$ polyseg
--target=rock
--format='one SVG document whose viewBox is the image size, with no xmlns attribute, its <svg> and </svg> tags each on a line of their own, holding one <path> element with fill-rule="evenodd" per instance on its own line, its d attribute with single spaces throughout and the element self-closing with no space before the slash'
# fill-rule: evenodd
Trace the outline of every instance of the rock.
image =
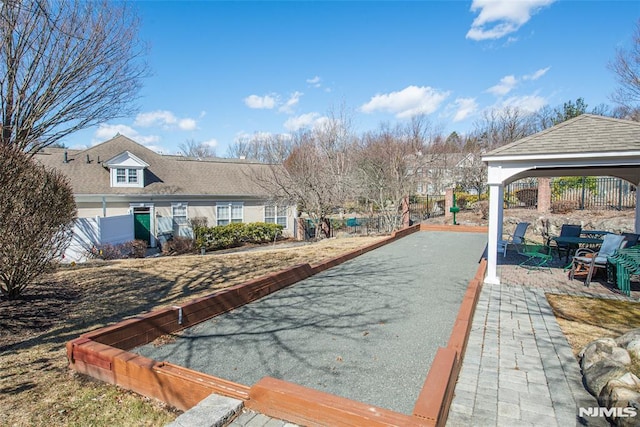
<svg viewBox="0 0 640 427">
<path fill-rule="evenodd" d="M 613 387 L 609 389 L 606 386 L 603 391 L 608 389 L 608 395 L 606 398 L 606 403 L 599 399 L 600 405 L 605 406 L 608 408 L 630 408 L 621 413 L 619 418 L 614 414 L 611 418 L 612 423 L 617 426 L 626 427 L 637 426 L 640 413 L 637 408 L 640 408 L 640 393 L 637 391 L 629 389 L 625 387 Z M 632 416 L 635 412 L 636 416 Z"/>
<path fill-rule="evenodd" d="M 614 390 L 619 389 L 623 389 L 631 391 L 635 393 L 640 393 L 640 379 L 635 375 L 629 372 L 615 379 L 610 380 L 601 391 L 598 397 L 598 401 L 601 406 L 605 407 L 617 406 L 613 404 L 617 399 L 613 393 Z"/>
<path fill-rule="evenodd" d="M 600 338 L 592 341 L 583 348 L 578 355 L 581 359 L 587 353 L 594 351 L 598 348 L 600 348 L 603 346 L 611 347 L 612 348 L 618 345 L 615 339 L 611 338 Z"/>
<path fill-rule="evenodd" d="M 587 370 L 589 368 L 595 363 L 605 358 L 609 358 L 617 347 L 616 341 L 611 338 L 601 338 L 591 342 L 579 353 L 580 365 L 583 371 Z"/>
<path fill-rule="evenodd" d="M 640 329 L 635 329 L 630 331 L 615 339 L 616 344 L 622 347 L 626 348 L 628 344 L 632 341 L 636 340 L 640 340 Z"/>
<path fill-rule="evenodd" d="M 633 340 L 627 344 L 626 348 L 630 355 L 634 356 L 635 358 L 640 359 L 640 339 L 635 339 Z"/>
<path fill-rule="evenodd" d="M 607 384 L 611 380 L 617 379 L 625 375 L 628 371 L 626 366 L 624 365 L 609 359 L 603 359 L 593 364 L 587 369 L 583 369 L 583 380 L 588 391 L 594 396 L 599 397 L 602 390 Z"/>
</svg>

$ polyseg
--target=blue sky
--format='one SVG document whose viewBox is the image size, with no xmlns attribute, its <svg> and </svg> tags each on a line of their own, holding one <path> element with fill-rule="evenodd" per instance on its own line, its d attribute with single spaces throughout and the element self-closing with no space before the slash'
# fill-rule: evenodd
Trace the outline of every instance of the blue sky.
<svg viewBox="0 0 640 427">
<path fill-rule="evenodd" d="M 531 112 L 545 105 L 555 106 L 582 97 L 590 108 L 602 104 L 611 104 L 608 97 L 616 87 L 614 76 L 607 68 L 617 48 L 629 46 L 640 12 L 640 1 L 491 0 L 455 1 L 291 1 L 202 1 L 139 1 L 135 3 L 142 21 L 140 37 L 150 46 L 147 60 L 153 74 L 144 81 L 137 116 L 119 119 L 72 135 L 64 141 L 70 147 L 90 146 L 110 138 L 119 132 L 161 153 L 178 153 L 178 146 L 189 139 L 214 146 L 218 155 L 224 156 L 229 145 L 239 138 L 250 138 L 266 134 L 286 134 L 320 123 L 331 110 L 347 109 L 357 132 L 374 129 L 382 123 L 399 124 L 418 114 L 426 115 L 434 129 L 445 133 L 470 131 L 487 109 L 515 106 Z"/>
</svg>

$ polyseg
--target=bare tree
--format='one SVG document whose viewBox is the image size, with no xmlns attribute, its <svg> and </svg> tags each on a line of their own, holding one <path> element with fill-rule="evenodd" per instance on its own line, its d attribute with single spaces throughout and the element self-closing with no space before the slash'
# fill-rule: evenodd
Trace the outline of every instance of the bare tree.
<svg viewBox="0 0 640 427">
<path fill-rule="evenodd" d="M 474 192 L 479 195 L 483 193 L 486 187 L 487 177 L 487 165 L 481 160 L 484 153 L 484 147 L 472 136 L 466 138 L 462 153 L 464 157 L 458 162 L 455 175 L 458 186 L 462 187 L 466 192 Z"/>
<path fill-rule="evenodd" d="M 0 145 L 0 295 L 9 300 L 19 298 L 24 289 L 48 269 L 56 259 L 62 255 L 70 240 L 72 227 L 76 212 L 73 194 L 70 186 L 61 173 L 47 170 L 12 145 Z"/>
<path fill-rule="evenodd" d="M 184 156 L 202 159 L 203 158 L 209 158 L 216 157 L 216 152 L 214 147 L 205 143 L 199 143 L 192 139 L 190 139 L 179 145 L 179 149 Z"/>
<path fill-rule="evenodd" d="M 133 112 L 132 101 L 136 98 L 143 77 L 147 75 L 146 64 L 141 60 L 144 50 L 138 40 L 138 20 L 132 9 L 124 3 L 103 0 L 90 2 L 82 0 L 19 0 L 0 2 L 0 122 L 2 126 L 0 141 L 3 145 L 13 145 L 24 151 L 32 153 L 57 142 L 71 133 Z"/>
<path fill-rule="evenodd" d="M 640 19 L 639 19 L 632 37 L 631 46 L 627 49 L 618 49 L 614 60 L 609 63 L 609 69 L 614 73 L 619 86 L 617 90 L 612 94 L 611 99 L 623 109 L 631 118 L 639 116 L 638 111 L 640 108 Z"/>
<path fill-rule="evenodd" d="M 397 127 L 393 129 L 383 126 L 376 132 L 367 133 L 362 137 L 357 154 L 357 174 L 361 196 L 370 202 L 384 216 L 388 232 L 398 227 L 401 221 L 400 210 L 403 199 L 415 193 L 425 167 L 423 151 L 425 147 L 423 132 L 417 132 L 414 126 L 410 124 L 408 128 Z"/>
<path fill-rule="evenodd" d="M 255 160 L 265 163 L 281 163 L 291 155 L 293 147 L 293 141 L 291 135 L 285 134 L 256 134 L 250 137 L 243 137 L 236 140 L 233 144 L 228 147 L 227 153 L 227 157 L 232 158 L 239 158 Z"/>
<path fill-rule="evenodd" d="M 277 201 L 284 201 L 297 204 L 300 212 L 307 214 L 317 230 L 316 237 L 329 237 L 331 232 L 329 218 L 335 208 L 343 206 L 346 200 L 353 197 L 352 168 L 350 153 L 354 137 L 351 131 L 349 120 L 343 115 L 332 115 L 322 125 L 310 130 L 303 130 L 293 135 L 291 141 L 291 153 L 281 165 L 272 163 L 269 173 L 259 178 L 258 182 Z"/>
</svg>

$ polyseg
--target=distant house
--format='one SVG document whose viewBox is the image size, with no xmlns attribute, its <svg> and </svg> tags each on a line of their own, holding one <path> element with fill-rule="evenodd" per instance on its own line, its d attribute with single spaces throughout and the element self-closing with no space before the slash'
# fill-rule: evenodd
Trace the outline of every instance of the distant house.
<svg viewBox="0 0 640 427">
<path fill-rule="evenodd" d="M 469 159 L 469 155 L 458 152 L 443 152 L 439 153 L 428 153 L 421 156 L 416 160 L 415 174 L 417 175 L 417 183 L 416 194 L 421 195 L 444 195 L 446 189 L 455 187 L 459 180 L 463 169 L 466 165 Z"/>
<path fill-rule="evenodd" d="M 34 157 L 46 166 L 56 169 L 68 177 L 74 192 L 79 218 L 107 217 L 133 214 L 135 238 L 146 240 L 152 248 L 157 246 L 158 242 L 171 236 L 190 236 L 192 232 L 189 220 L 198 217 L 206 218 L 208 225 L 223 225 L 233 222 L 269 222 L 283 225 L 285 235 L 294 235 L 295 206 L 278 206 L 272 203 L 265 189 L 256 183 L 256 178 L 270 172 L 274 166 L 243 160 L 213 158 L 201 159 L 159 154 L 122 135 L 118 136 L 86 150 L 74 150 L 59 148 L 45 148 Z"/>
</svg>

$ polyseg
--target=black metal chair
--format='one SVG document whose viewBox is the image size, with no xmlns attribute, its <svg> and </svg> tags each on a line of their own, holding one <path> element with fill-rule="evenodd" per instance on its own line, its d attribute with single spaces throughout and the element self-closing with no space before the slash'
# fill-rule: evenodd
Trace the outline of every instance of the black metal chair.
<svg viewBox="0 0 640 427">
<path fill-rule="evenodd" d="M 560 257 L 561 259 L 563 254 L 565 257 L 565 261 L 568 262 L 570 256 L 572 256 L 578 248 L 578 244 L 560 243 L 556 242 L 556 246 L 554 248 L 558 254 L 559 259 Z M 561 228 L 560 237 L 580 237 L 582 230 L 581 225 L 567 224 L 563 224 Z"/>
</svg>

